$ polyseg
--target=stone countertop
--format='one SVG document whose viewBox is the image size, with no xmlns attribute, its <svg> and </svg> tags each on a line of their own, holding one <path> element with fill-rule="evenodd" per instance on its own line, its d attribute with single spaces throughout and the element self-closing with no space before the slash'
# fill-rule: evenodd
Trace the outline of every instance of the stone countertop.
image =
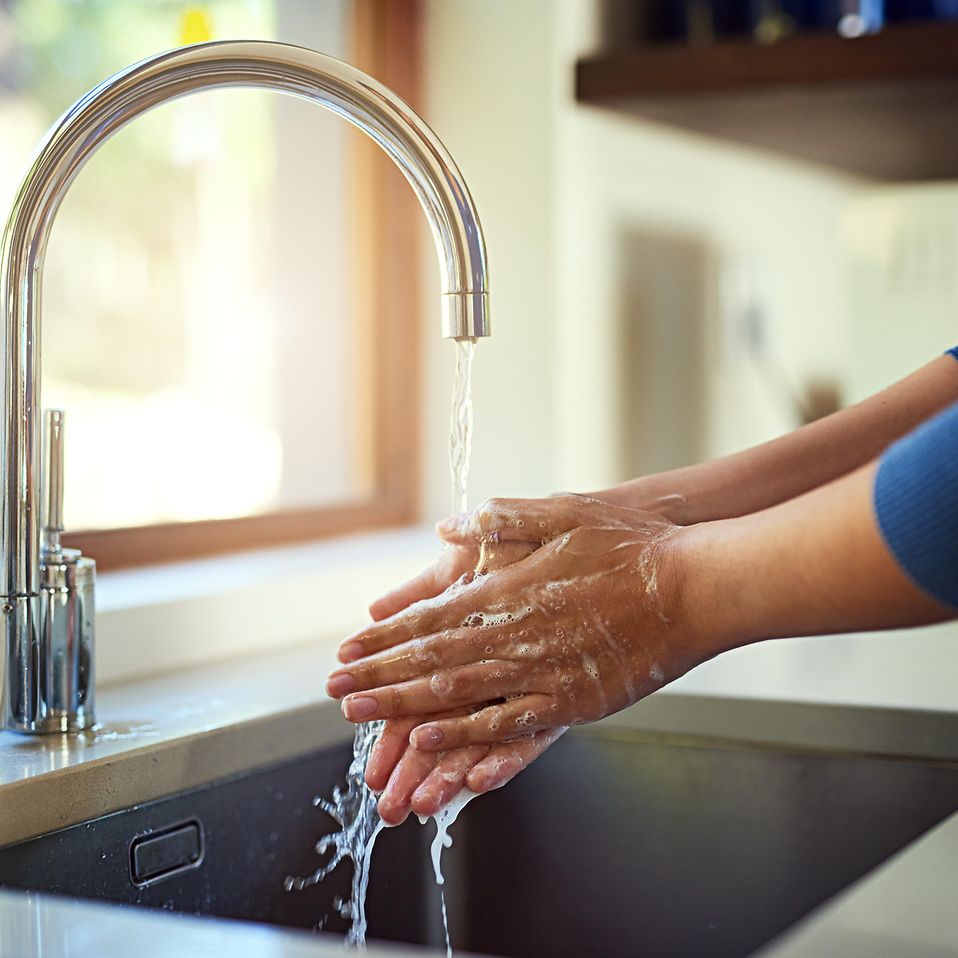
<svg viewBox="0 0 958 958">
<path fill-rule="evenodd" d="M 244 922 L 199 918 L 123 905 L 83 902 L 56 896 L 0 890 L 0 957 L 5 958 L 76 958 L 81 955 L 102 958 L 204 958 L 226 955 L 236 958 L 342 958 L 343 948 L 338 938 Z M 393 946 L 371 945 L 366 953 L 372 958 L 400 958 L 404 955 L 422 954 L 422 950 Z"/>
</svg>

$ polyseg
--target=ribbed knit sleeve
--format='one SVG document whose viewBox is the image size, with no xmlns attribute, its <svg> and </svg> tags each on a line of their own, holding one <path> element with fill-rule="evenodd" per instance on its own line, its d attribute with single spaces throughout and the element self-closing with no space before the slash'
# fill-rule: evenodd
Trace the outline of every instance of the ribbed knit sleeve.
<svg viewBox="0 0 958 958">
<path fill-rule="evenodd" d="M 874 503 L 879 526 L 886 542 L 899 564 L 912 581 L 942 603 L 958 609 L 958 402 L 890 447 L 881 459 L 874 486 Z M 958 359 L 958 347 L 950 352 Z"/>
</svg>

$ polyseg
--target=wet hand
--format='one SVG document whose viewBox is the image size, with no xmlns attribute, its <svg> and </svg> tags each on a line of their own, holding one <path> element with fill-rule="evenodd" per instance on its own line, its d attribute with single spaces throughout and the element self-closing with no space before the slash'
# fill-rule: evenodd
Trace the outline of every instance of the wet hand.
<svg viewBox="0 0 958 958">
<path fill-rule="evenodd" d="M 421 602 L 345 641 L 339 657 L 350 666 L 332 674 L 330 694 L 344 695 L 343 712 L 352 721 L 443 713 L 455 708 L 470 708 L 469 714 L 437 719 L 413 729 L 410 740 L 417 749 L 435 751 L 504 741 L 522 734 L 598 719 L 643 697 L 712 654 L 684 623 L 676 545 L 682 530 L 658 515 L 609 505 L 577 495 L 539 500 L 496 500 L 443 526 L 443 534 L 456 544 L 522 542 L 540 545 L 530 556 L 498 573 L 458 582 L 438 598 Z"/>
<path fill-rule="evenodd" d="M 377 806 L 381 817 L 389 825 L 400 825 L 411 811 L 422 816 L 433 816 L 465 787 L 478 794 L 502 787 L 546 750 L 566 729 L 561 727 L 528 734 L 515 741 L 494 746 L 471 746 L 440 752 L 421 752 L 408 743 L 410 732 L 429 717 L 413 717 L 388 721 L 371 754 L 365 775 L 367 785 L 375 792 L 382 792 Z M 521 542 L 504 543 L 497 548 L 486 548 L 470 542 L 463 544 L 447 543 L 444 552 L 435 563 L 418 576 L 372 603 L 370 613 L 374 621 L 379 621 L 404 609 L 414 602 L 433 597 L 458 580 L 467 580 L 476 574 L 487 574 L 525 557 L 537 546 Z"/>
<path fill-rule="evenodd" d="M 502 787 L 539 756 L 564 732 L 565 728 L 550 729 L 528 734 L 517 740 L 492 746 L 484 745 L 470 746 L 439 752 L 425 752 L 409 746 L 409 736 L 422 717 L 388 720 L 384 730 L 374 747 L 366 772 L 366 783 L 374 792 L 382 792 L 378 804 L 380 816 L 389 825 L 400 825 L 411 811 L 422 816 L 434 815 L 466 787 L 477 793 L 483 793 Z"/>
</svg>

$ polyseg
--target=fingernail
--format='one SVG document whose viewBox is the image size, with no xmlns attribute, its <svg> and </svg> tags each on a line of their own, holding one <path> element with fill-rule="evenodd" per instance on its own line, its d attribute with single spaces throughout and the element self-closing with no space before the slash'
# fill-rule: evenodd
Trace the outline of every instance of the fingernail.
<svg viewBox="0 0 958 958">
<path fill-rule="evenodd" d="M 326 689 L 328 695 L 334 698 L 340 698 L 356 688 L 356 681 L 354 676 L 349 672 L 331 675 L 327 681 Z"/>
<path fill-rule="evenodd" d="M 413 731 L 411 738 L 412 745 L 416 748 L 429 748 L 439 746 L 443 740 L 443 733 L 438 727 L 422 726 Z"/>
<path fill-rule="evenodd" d="M 366 719 L 375 714 L 378 709 L 378 702 L 374 697 L 361 695 L 348 698 L 343 700 L 342 708 L 345 715 L 350 721 L 358 721 Z"/>
<path fill-rule="evenodd" d="M 356 660 L 362 657 L 364 653 L 364 649 L 362 643 L 358 641 L 349 641 L 340 647 L 338 654 L 340 661 L 344 663 L 348 663 Z"/>
</svg>

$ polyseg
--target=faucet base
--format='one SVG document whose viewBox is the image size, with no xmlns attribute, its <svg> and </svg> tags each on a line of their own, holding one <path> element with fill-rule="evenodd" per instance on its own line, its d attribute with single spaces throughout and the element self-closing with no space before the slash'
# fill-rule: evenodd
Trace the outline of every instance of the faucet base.
<svg viewBox="0 0 958 958">
<path fill-rule="evenodd" d="M 38 595 L 0 598 L 0 608 L 3 612 L 8 664 L 4 677 L 2 712 L 2 728 L 26 734 L 59 734 L 89 730 L 95 725 L 93 664 L 94 660 L 94 596 L 95 562 L 72 550 L 63 550 L 58 554 L 45 556 L 41 562 L 41 591 Z"/>
</svg>

